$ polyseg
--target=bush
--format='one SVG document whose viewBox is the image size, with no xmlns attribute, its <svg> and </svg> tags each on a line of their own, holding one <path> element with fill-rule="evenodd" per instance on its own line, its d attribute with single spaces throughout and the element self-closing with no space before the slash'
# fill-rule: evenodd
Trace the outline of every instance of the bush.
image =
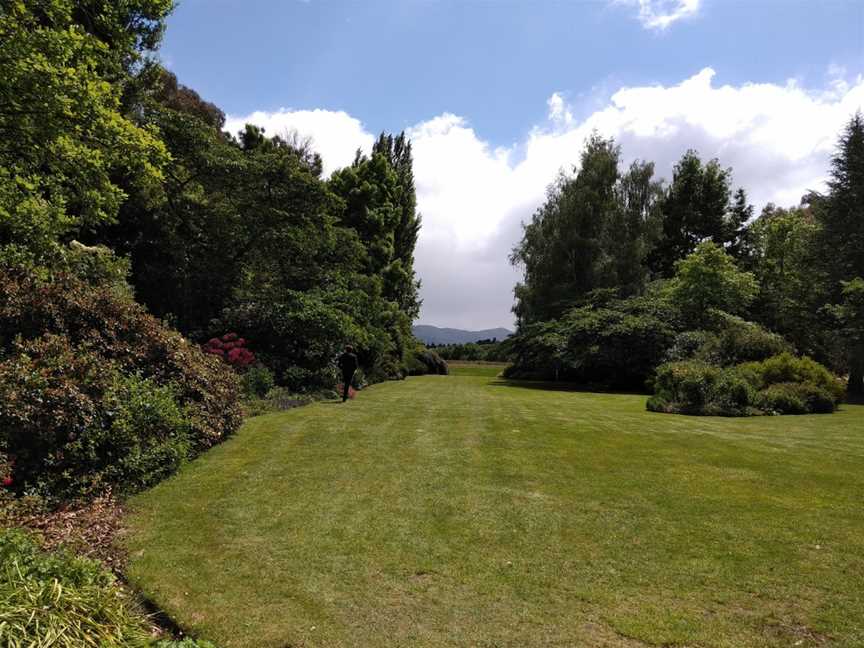
<svg viewBox="0 0 864 648">
<path fill-rule="evenodd" d="M 752 385 L 740 374 L 733 369 L 728 369 L 720 372 L 713 384 L 708 399 L 708 405 L 705 413 L 713 413 L 726 416 L 742 416 L 747 414 L 756 401 L 756 392 Z"/>
<path fill-rule="evenodd" d="M 88 492 L 106 482 L 116 482 L 130 469 L 131 490 L 171 472 L 180 462 L 221 441 L 240 426 L 239 385 L 233 371 L 157 321 L 132 300 L 108 287 L 93 287 L 64 274 L 47 283 L 19 272 L 0 268 L 0 335 L 0 385 L 0 450 L 16 457 L 16 487 L 62 488 Z M 120 465 L 125 451 L 133 452 L 138 467 Z M 109 436 L 120 433 L 123 450 L 112 448 Z M 157 425 L 152 432 L 134 421 L 136 417 Z M 140 452 L 135 450 L 131 436 L 139 436 Z M 151 412 L 153 408 L 164 410 L 163 419 Z M 137 407 L 136 411 L 123 413 L 123 407 Z M 144 447 L 156 443 L 152 455 Z M 159 461 L 167 462 L 159 469 L 154 465 Z"/>
<path fill-rule="evenodd" d="M 0 599 L 3 603 L 0 612 L 0 625 L 6 646 L 53 646 L 59 648 L 78 648 L 82 646 L 94 646 L 123 648 L 148 645 L 151 641 L 143 618 L 128 595 L 117 585 L 113 576 L 94 561 L 60 554 L 54 555 L 41 552 L 32 540 L 20 531 L 0 530 Z"/>
<path fill-rule="evenodd" d="M 436 351 L 424 348 L 420 348 L 409 354 L 407 364 L 408 375 L 424 375 L 428 374 L 437 375 L 447 375 L 449 371 L 447 363 Z"/>
<path fill-rule="evenodd" d="M 658 407 L 653 411 L 660 411 L 673 410 L 685 413 L 702 413 L 714 393 L 714 387 L 721 373 L 719 368 L 701 362 L 689 361 L 662 364 L 657 370 L 654 383 L 655 389 L 654 405 Z"/>
<path fill-rule="evenodd" d="M 835 409 L 835 402 L 832 398 L 831 394 L 824 389 L 811 383 L 777 383 L 769 386 L 760 392 L 758 396 L 758 407 L 767 413 L 787 414 L 832 413 Z"/>
<path fill-rule="evenodd" d="M 64 336 L 50 336 L 19 345 L 17 354 L 0 365 L 0 443 L 14 457 L 13 482 L 17 490 L 34 487 L 44 494 L 71 496 L 91 495 L 113 485 L 115 491 L 132 492 L 148 487 L 175 471 L 192 453 L 191 432 L 192 424 L 187 411 L 178 404 L 175 389 L 170 385 L 160 386 L 152 379 L 123 374 L 113 365 L 92 352 L 76 351 Z"/>
<path fill-rule="evenodd" d="M 505 344 L 513 354 L 514 364 L 505 373 L 506 377 L 562 380 L 611 388 L 642 388 L 674 341 L 676 314 L 665 301 L 657 297 L 639 297 L 591 304 L 570 309 L 559 319 L 522 328 L 516 336 L 509 338 Z"/>
<path fill-rule="evenodd" d="M 767 330 L 757 324 L 728 316 L 726 324 L 716 339 L 716 352 L 720 362 L 724 366 L 737 364 L 750 361 L 761 361 L 791 350 L 790 346 L 782 337 Z"/>
<path fill-rule="evenodd" d="M 667 363 L 658 368 L 655 381 L 655 395 L 646 403 L 649 411 L 709 415 L 738 416 L 763 413 L 789 414 L 832 413 L 842 393 L 842 384 L 827 369 L 808 358 L 797 358 L 788 354 L 782 354 L 761 362 L 744 363 L 735 367 L 723 368 L 697 361 Z"/>
<path fill-rule="evenodd" d="M 758 389 L 763 389 L 775 384 L 786 383 L 795 383 L 810 384 L 828 393 L 835 404 L 841 402 L 845 394 L 845 388 L 841 381 L 825 367 L 817 362 L 807 357 L 796 357 L 788 353 L 783 353 L 761 362 L 747 363 L 741 366 L 742 371 L 747 372 Z"/>
<path fill-rule="evenodd" d="M 274 387 L 275 383 L 273 373 L 266 367 L 262 365 L 258 365 L 250 368 L 242 376 L 241 381 L 244 394 L 249 398 L 263 398 Z"/>
</svg>

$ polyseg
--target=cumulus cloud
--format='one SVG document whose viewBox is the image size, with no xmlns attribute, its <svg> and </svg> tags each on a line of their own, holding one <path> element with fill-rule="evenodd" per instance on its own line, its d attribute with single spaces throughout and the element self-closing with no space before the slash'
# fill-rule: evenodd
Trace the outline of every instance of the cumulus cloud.
<svg viewBox="0 0 864 648">
<path fill-rule="evenodd" d="M 274 112 L 257 111 L 245 116 L 228 115 L 224 129 L 233 134 L 243 129 L 245 124 L 249 123 L 264 127 L 268 135 L 283 135 L 295 132 L 310 139 L 313 147 L 322 157 L 325 175 L 329 175 L 334 170 L 351 164 L 358 148 L 368 152 L 371 148 L 374 141 L 373 135 L 367 132 L 359 120 L 342 111 L 332 111 L 320 109 L 310 110 L 293 110 L 282 108 Z"/>
<path fill-rule="evenodd" d="M 638 7 L 638 18 L 646 29 L 664 30 L 680 19 L 695 16 L 698 12 L 702 0 L 614 0 L 615 3 Z"/>
<path fill-rule="evenodd" d="M 547 121 L 536 125 L 525 140 L 507 148 L 494 147 L 477 133 L 465 117 L 443 114 L 408 129 L 414 148 L 416 187 L 423 224 L 416 255 L 416 269 L 423 282 L 421 322 L 466 328 L 484 328 L 511 324 L 512 287 L 520 276 L 507 262 L 508 254 L 521 235 L 521 226 L 543 202 L 546 189 L 560 170 L 571 171 L 578 160 L 585 139 L 595 130 L 621 143 L 625 165 L 638 158 L 656 161 L 656 174 L 669 179 L 674 164 L 688 147 L 696 149 L 704 159 L 718 157 L 723 165 L 733 167 L 735 185 L 745 187 L 758 208 L 768 202 L 793 206 L 807 190 L 823 190 L 836 137 L 852 113 L 864 106 L 864 79 L 846 77 L 841 69 L 830 69 L 821 88 L 808 88 L 793 80 L 781 84 L 751 83 L 736 86 L 715 84 L 715 72 L 708 67 L 675 85 L 626 87 L 612 93 L 605 105 L 580 121 L 573 118 L 574 111 L 558 92 L 549 96 Z M 368 150 L 374 137 L 348 114 L 323 111 L 279 111 L 229 119 L 235 130 L 246 121 L 262 124 L 273 134 L 286 124 L 315 140 L 329 170 L 350 163 L 358 146 Z M 297 115 L 318 115 L 305 124 Z"/>
</svg>

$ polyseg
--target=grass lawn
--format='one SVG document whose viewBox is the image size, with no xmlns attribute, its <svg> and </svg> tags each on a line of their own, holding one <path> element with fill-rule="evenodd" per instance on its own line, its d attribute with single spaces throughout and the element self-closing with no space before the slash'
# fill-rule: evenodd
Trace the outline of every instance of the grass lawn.
<svg viewBox="0 0 864 648">
<path fill-rule="evenodd" d="M 501 381 L 485 370 L 373 386 L 348 405 L 325 403 L 250 419 L 236 436 L 131 503 L 128 535 L 131 579 L 186 628 L 227 648 L 325 646 L 629 646 L 749 647 L 864 646 L 864 406 L 847 406 L 835 415 L 740 419 L 694 418 L 646 413 L 644 396 L 592 394 Z"/>
</svg>

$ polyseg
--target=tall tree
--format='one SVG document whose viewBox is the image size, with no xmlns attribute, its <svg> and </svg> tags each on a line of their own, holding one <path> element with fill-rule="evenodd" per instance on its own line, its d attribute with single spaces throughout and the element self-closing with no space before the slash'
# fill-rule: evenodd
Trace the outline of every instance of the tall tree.
<svg viewBox="0 0 864 648">
<path fill-rule="evenodd" d="M 831 302 L 836 303 L 841 302 L 844 283 L 859 278 L 864 278 L 864 118 L 859 111 L 850 119 L 839 139 L 837 150 L 832 160 L 829 194 L 823 199 L 816 202 L 816 214 L 821 225 L 819 241 L 820 256 L 829 280 L 827 291 Z M 864 393 L 864 351 L 847 337 L 844 342 L 849 370 L 849 392 L 858 394 Z"/>
<path fill-rule="evenodd" d="M 650 258 L 651 269 L 660 276 L 669 277 L 673 274 L 676 262 L 690 254 L 701 241 L 710 240 L 723 247 L 730 239 L 730 191 L 731 169 L 721 167 L 716 158 L 704 165 L 695 150 L 688 150 L 674 168 L 673 179 L 663 200 L 661 209 L 663 214 L 662 239 Z"/>
<path fill-rule="evenodd" d="M 390 300 L 398 303 L 401 309 L 413 319 L 418 316 L 421 303 L 419 296 L 420 283 L 414 270 L 414 254 L 421 225 L 421 217 L 416 208 L 416 191 L 414 182 L 412 148 L 410 141 L 403 132 L 396 136 L 382 133 L 373 146 L 372 155 L 378 153 L 385 156 L 396 173 L 398 185 L 398 195 L 396 200 L 399 217 L 393 235 L 393 258 L 385 273 L 385 293 Z"/>
<path fill-rule="evenodd" d="M 561 175 L 548 193 L 546 202 L 534 214 L 530 223 L 523 226 L 523 237 L 511 253 L 511 263 L 523 267 L 524 279 L 515 289 L 517 303 L 514 309 L 520 325 L 555 318 L 593 289 L 615 285 L 615 279 L 607 272 L 609 255 L 607 248 L 609 226 L 620 213 L 616 192 L 619 175 L 620 148 L 610 139 L 606 139 L 595 133 L 589 138 L 581 155 L 581 163 L 575 176 Z"/>
<path fill-rule="evenodd" d="M 644 262 L 659 236 L 660 218 L 659 204 L 663 194 L 662 183 L 654 179 L 654 163 L 635 161 L 621 177 L 616 187 L 617 208 L 613 217 L 607 225 L 604 246 L 610 261 L 608 271 L 623 296 L 640 293 L 649 272 Z"/>
</svg>

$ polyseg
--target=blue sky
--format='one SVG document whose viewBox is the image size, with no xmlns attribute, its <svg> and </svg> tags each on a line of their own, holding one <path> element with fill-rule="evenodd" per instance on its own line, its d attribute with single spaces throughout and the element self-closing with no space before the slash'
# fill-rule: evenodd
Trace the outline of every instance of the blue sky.
<svg viewBox="0 0 864 648">
<path fill-rule="evenodd" d="M 423 323 L 475 327 L 511 324 L 509 308 L 518 271 L 507 266 L 506 253 L 518 238 L 520 220 L 528 219 L 557 171 L 577 161 L 581 142 L 592 127 L 619 139 L 626 157 L 657 159 L 659 174 L 667 176 L 675 159 L 690 145 L 740 171 L 736 176 L 757 203 L 791 201 L 804 189 L 817 187 L 824 177 L 830 141 L 849 111 L 857 108 L 864 96 L 864 2 L 847 0 L 596 0 L 588 2 L 442 1 L 182 0 L 169 22 L 160 56 L 181 80 L 228 113 L 232 129 L 249 119 L 272 130 L 294 129 L 312 137 L 331 169 L 345 163 L 357 147 L 367 147 L 373 133 L 408 129 L 415 142 L 420 207 L 426 222 L 418 249 L 418 270 L 424 282 Z M 494 286 L 494 295 L 477 301 L 464 295 L 482 286 Z M 472 186 L 459 181 L 462 175 L 478 172 L 484 181 Z M 464 282 L 467 275 L 478 278 L 476 286 Z"/>
</svg>

